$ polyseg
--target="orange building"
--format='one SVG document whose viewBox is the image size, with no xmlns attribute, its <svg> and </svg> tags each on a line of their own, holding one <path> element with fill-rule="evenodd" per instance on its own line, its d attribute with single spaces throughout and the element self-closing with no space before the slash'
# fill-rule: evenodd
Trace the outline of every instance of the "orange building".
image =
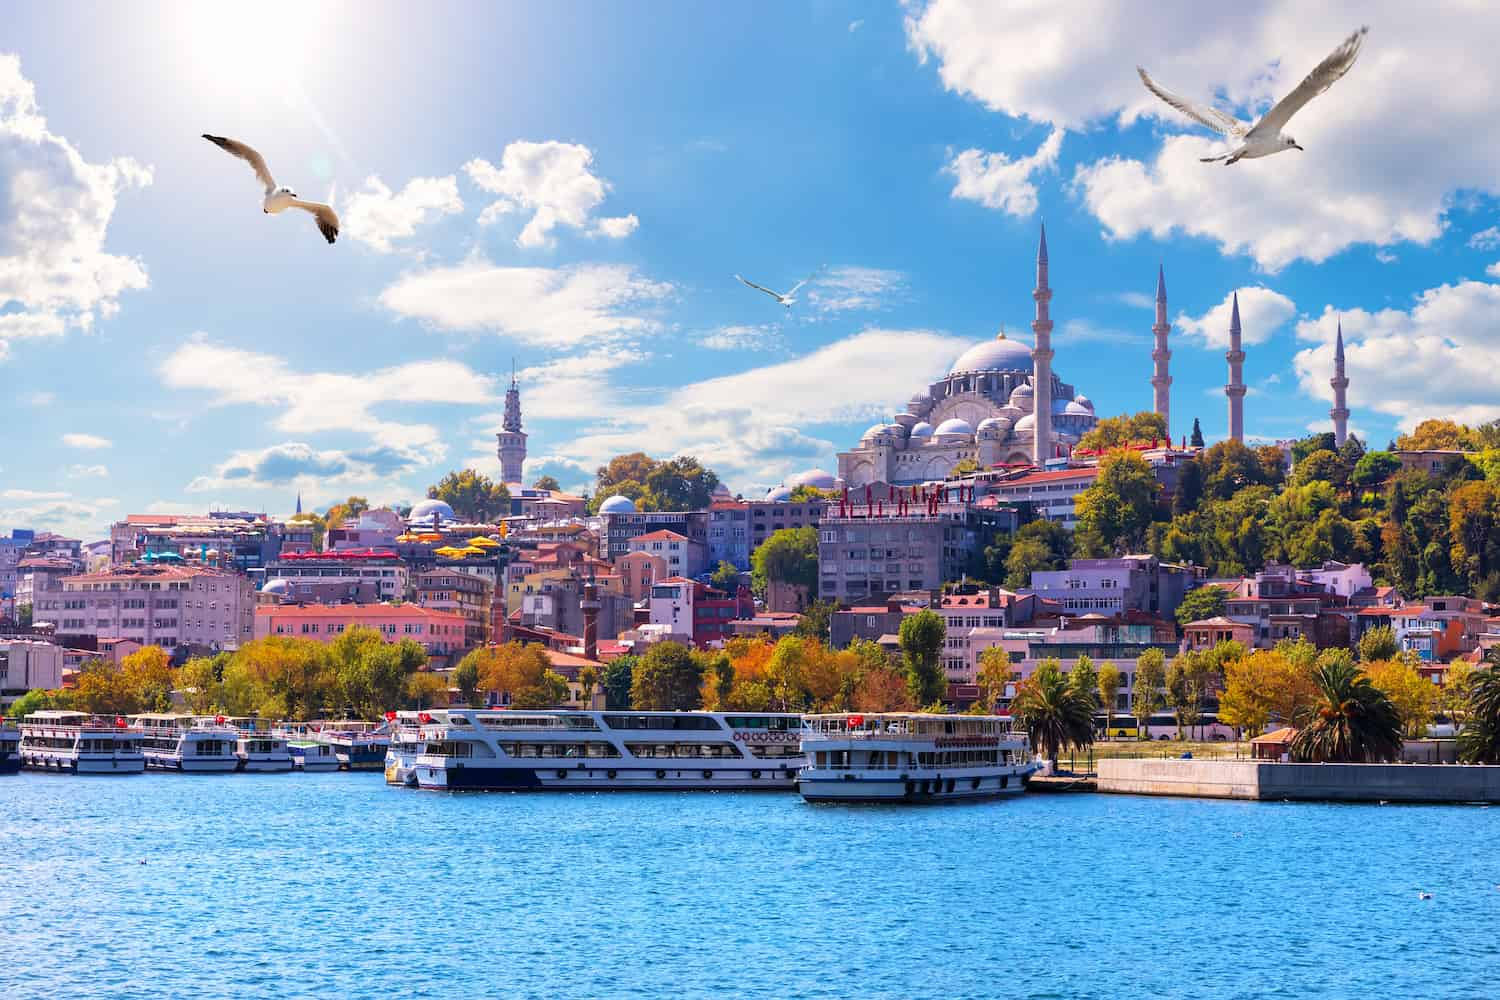
<svg viewBox="0 0 1500 1000">
<path fill-rule="evenodd" d="M 365 605 L 284 605 L 258 607 L 255 616 L 255 637 L 284 636 L 330 642 L 352 627 L 363 626 L 375 629 L 390 644 L 409 638 L 423 646 L 432 655 L 447 655 L 463 652 L 467 647 L 465 635 L 467 622 L 462 614 L 432 610 L 412 604 L 369 604 Z"/>
</svg>

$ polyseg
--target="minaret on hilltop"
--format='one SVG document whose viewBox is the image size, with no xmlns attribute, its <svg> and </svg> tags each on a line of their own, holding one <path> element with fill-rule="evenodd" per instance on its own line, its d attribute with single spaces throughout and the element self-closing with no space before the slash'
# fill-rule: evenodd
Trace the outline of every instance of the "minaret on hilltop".
<svg viewBox="0 0 1500 1000">
<path fill-rule="evenodd" d="M 526 455 L 526 435 L 522 430 L 521 410 L 518 386 L 513 362 L 512 380 L 506 393 L 502 431 L 497 434 L 497 451 L 501 466 L 501 478 L 504 483 L 511 486 L 523 483 L 523 468 Z"/>
<path fill-rule="evenodd" d="M 1334 377 L 1329 381 L 1334 391 L 1334 404 L 1330 412 L 1332 420 L 1336 448 L 1342 448 L 1347 439 L 1347 423 L 1350 412 L 1347 406 L 1346 390 L 1349 384 L 1349 380 L 1346 375 L 1344 346 L 1340 318 L 1337 332 L 1334 356 Z"/>
<path fill-rule="evenodd" d="M 1169 371 L 1170 351 L 1168 347 L 1168 335 L 1171 328 L 1167 318 L 1167 299 L 1163 269 L 1159 266 L 1158 282 L 1155 303 L 1155 322 L 1152 327 L 1155 341 L 1152 357 L 1155 366 L 1152 379 L 1154 411 L 1162 417 L 1166 428 L 1166 438 L 1171 441 L 1170 417 L 1170 388 L 1172 381 Z"/>
<path fill-rule="evenodd" d="M 1033 384 L 1034 464 L 1039 467 L 1054 456 L 1052 442 L 1051 361 L 1054 355 L 1050 341 L 1053 326 L 1049 312 L 1049 304 L 1052 293 L 1048 281 L 1048 256 L 1044 222 L 1041 227 L 1036 268 L 1036 286 L 1033 295 L 1036 304 L 1033 324 L 1034 348 L 1031 355 L 1034 363 Z"/>
<path fill-rule="evenodd" d="M 1230 348 L 1226 355 L 1229 373 L 1229 382 L 1224 389 L 1228 398 L 1229 440 L 1243 442 L 1243 400 L 1246 394 L 1246 387 L 1243 382 L 1243 362 L 1246 356 L 1242 349 L 1240 316 L 1236 291 L 1234 292 L 1230 329 Z"/>
</svg>

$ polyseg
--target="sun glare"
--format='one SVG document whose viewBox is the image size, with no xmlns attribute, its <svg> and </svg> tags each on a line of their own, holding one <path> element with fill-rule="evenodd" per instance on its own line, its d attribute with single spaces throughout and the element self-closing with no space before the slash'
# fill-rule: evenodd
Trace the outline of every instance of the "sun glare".
<svg viewBox="0 0 1500 1000">
<path fill-rule="evenodd" d="M 184 5 L 171 14 L 187 67 L 196 86 L 203 80 L 218 80 L 241 95 L 252 98 L 277 96 L 295 100 L 304 74 L 333 46 L 331 34 L 326 30 L 339 9 L 334 4 L 264 0 L 255 4 L 197 3 Z"/>
</svg>

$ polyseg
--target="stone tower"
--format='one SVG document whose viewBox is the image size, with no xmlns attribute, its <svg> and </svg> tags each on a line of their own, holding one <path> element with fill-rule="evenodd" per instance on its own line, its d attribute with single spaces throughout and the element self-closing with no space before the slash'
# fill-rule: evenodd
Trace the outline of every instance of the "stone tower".
<svg viewBox="0 0 1500 1000">
<path fill-rule="evenodd" d="M 527 436 L 522 430 L 521 411 L 518 386 L 513 364 L 512 380 L 506 394 L 502 430 L 497 435 L 497 451 L 501 466 L 501 480 L 508 485 L 523 484 L 523 467 L 527 452 L 526 445 Z"/>
<path fill-rule="evenodd" d="M 1163 269 L 1159 266 L 1158 282 L 1155 303 L 1155 322 L 1152 327 L 1155 341 L 1152 357 L 1155 366 L 1152 379 L 1154 412 L 1161 416 L 1166 426 L 1166 438 L 1171 439 L 1170 416 L 1170 388 L 1172 381 L 1169 371 L 1170 351 L 1168 347 L 1168 337 L 1170 326 L 1167 317 L 1167 300 Z"/>
<path fill-rule="evenodd" d="M 1346 390 L 1349 384 L 1345 367 L 1345 355 L 1340 318 L 1338 326 L 1334 357 L 1334 377 L 1329 381 L 1334 391 L 1334 405 L 1330 412 L 1333 424 L 1336 448 L 1341 448 L 1347 440 L 1347 423 L 1350 412 L 1347 406 Z"/>
<path fill-rule="evenodd" d="M 1229 380 L 1225 390 L 1228 401 L 1228 439 L 1243 443 L 1243 400 L 1247 391 L 1243 381 L 1243 362 L 1245 358 L 1241 342 L 1241 324 L 1236 291 L 1233 298 L 1232 312 L 1230 324 L 1230 350 L 1225 354 L 1228 362 Z"/>
<path fill-rule="evenodd" d="M 1044 222 L 1041 227 L 1036 267 L 1037 271 L 1036 284 L 1033 294 L 1035 302 L 1035 318 L 1032 324 L 1034 335 L 1034 348 L 1031 355 L 1034 364 L 1033 375 L 1033 400 L 1034 434 L 1033 463 L 1039 467 L 1054 456 L 1052 441 L 1051 361 L 1054 355 L 1049 339 L 1053 328 L 1049 312 L 1049 304 L 1052 293 L 1048 281 L 1048 257 Z"/>
</svg>

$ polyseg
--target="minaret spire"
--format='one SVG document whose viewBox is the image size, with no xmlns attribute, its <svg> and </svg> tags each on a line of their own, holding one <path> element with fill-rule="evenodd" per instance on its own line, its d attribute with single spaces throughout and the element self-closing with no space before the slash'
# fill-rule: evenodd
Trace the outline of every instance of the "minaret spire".
<svg viewBox="0 0 1500 1000">
<path fill-rule="evenodd" d="M 1033 364 L 1033 414 L 1034 432 L 1033 463 L 1040 467 L 1053 456 L 1052 429 L 1052 377 L 1050 363 L 1054 355 L 1050 341 L 1053 323 L 1050 317 L 1049 305 L 1052 292 L 1049 286 L 1048 257 L 1044 221 L 1041 226 L 1036 265 L 1035 316 L 1032 326 L 1034 335 Z"/>
<path fill-rule="evenodd" d="M 1154 411 L 1162 417 L 1166 427 L 1166 438 L 1171 439 L 1170 416 L 1170 388 L 1172 381 L 1169 371 L 1170 351 L 1168 347 L 1168 335 L 1171 328 L 1167 318 L 1167 295 L 1164 280 L 1164 269 L 1159 265 L 1158 282 L 1155 303 L 1155 322 L 1152 327 L 1155 340 L 1152 356 L 1154 367 L 1152 380 Z"/>
<path fill-rule="evenodd" d="M 1347 439 L 1347 423 L 1350 412 L 1347 406 L 1346 390 L 1350 382 L 1346 375 L 1344 345 L 1340 317 L 1338 324 L 1334 356 L 1334 377 L 1329 381 L 1334 391 L 1334 405 L 1330 412 L 1333 424 L 1336 448 L 1342 448 Z"/>
<path fill-rule="evenodd" d="M 519 391 L 514 359 L 512 359 L 512 378 L 505 396 L 504 414 L 502 424 L 502 431 L 497 434 L 497 451 L 501 464 L 501 479 L 507 485 L 522 483 L 527 436 L 522 430 L 522 421 Z"/>
<path fill-rule="evenodd" d="M 1237 296 L 1235 291 L 1230 322 L 1230 348 L 1226 355 L 1229 372 L 1229 381 L 1225 389 L 1228 400 L 1229 434 L 1228 439 L 1243 442 L 1243 400 L 1247 391 L 1243 381 L 1243 362 L 1246 356 L 1242 348 L 1240 315 Z"/>
</svg>

